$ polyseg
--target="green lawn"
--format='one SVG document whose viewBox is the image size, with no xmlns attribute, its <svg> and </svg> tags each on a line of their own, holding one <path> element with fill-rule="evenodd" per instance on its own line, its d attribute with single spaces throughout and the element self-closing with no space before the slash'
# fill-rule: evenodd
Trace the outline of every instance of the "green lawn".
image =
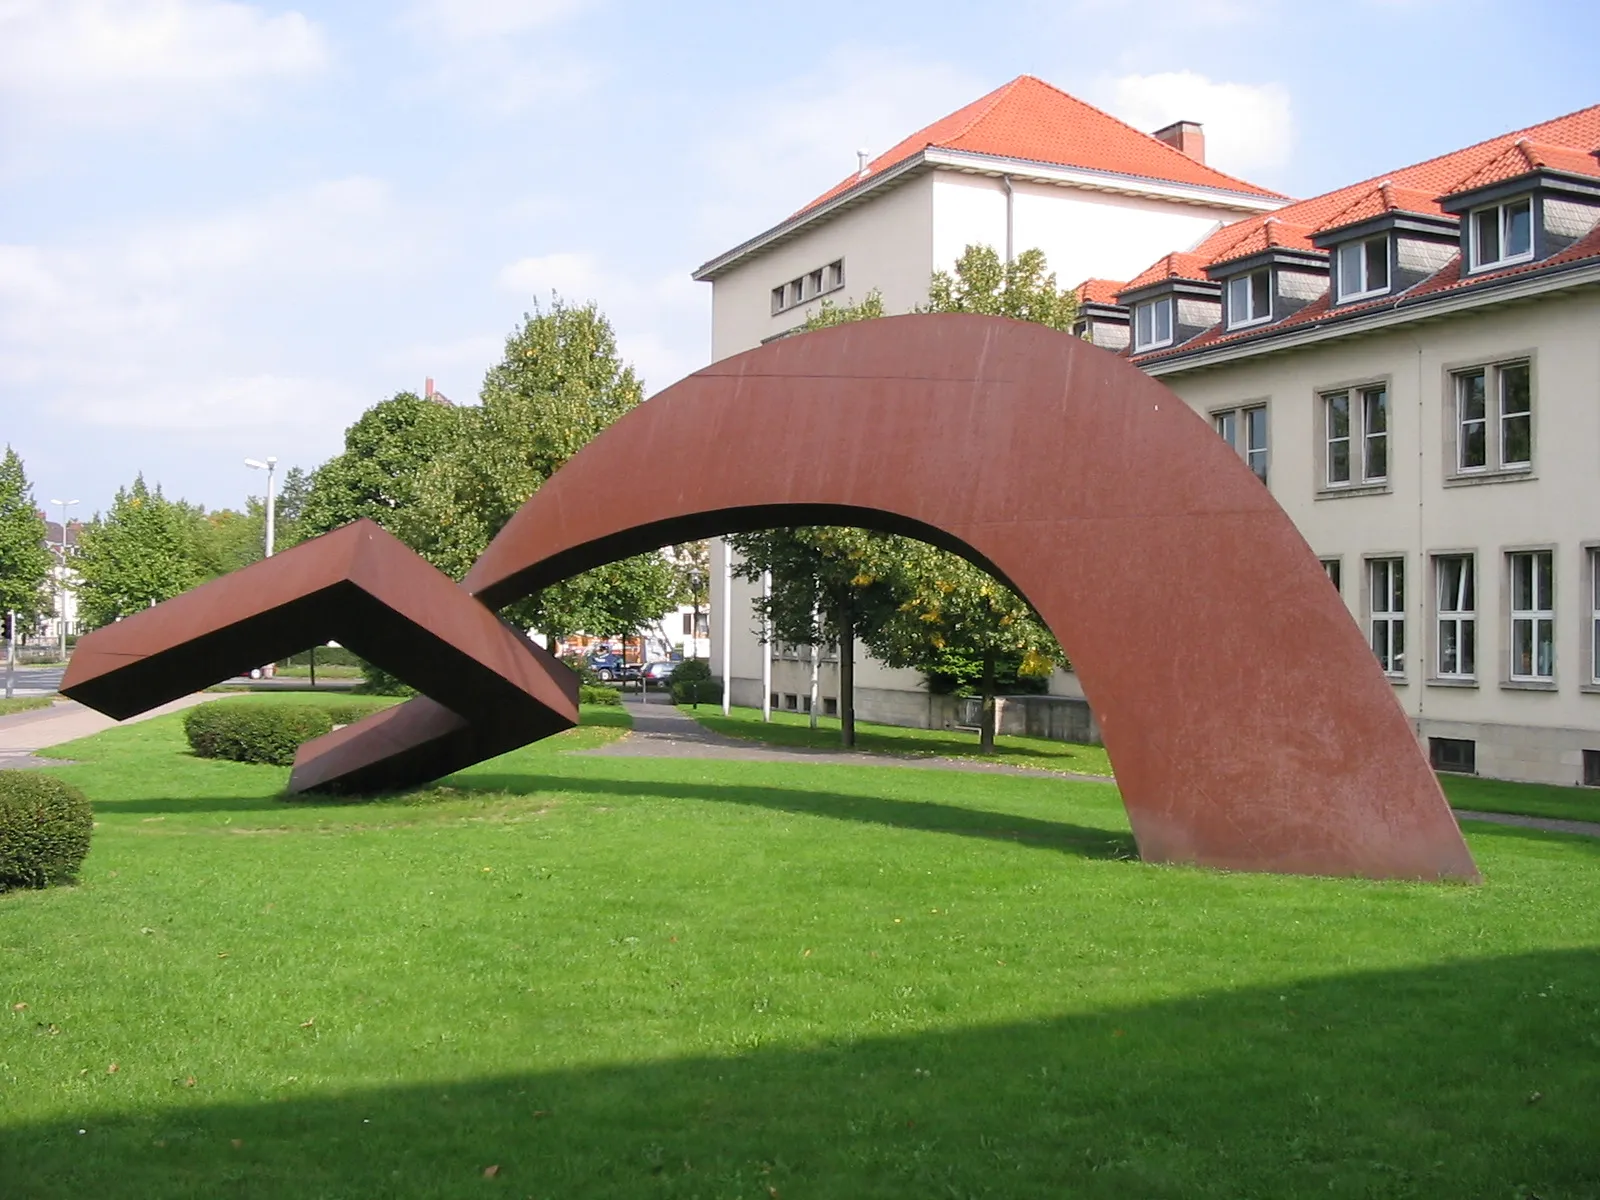
<svg viewBox="0 0 1600 1200">
<path fill-rule="evenodd" d="M 178 718 L 158 718 L 51 751 L 82 762 L 58 771 L 96 799 L 96 840 L 80 887 L 0 897 L 0 1196 L 139 1196 L 1094 1197 L 1587 1197 L 1600 1195 L 1595 1117 L 1600 1075 L 1600 841 L 1477 825 L 1468 834 L 1487 881 L 1480 888 L 1262 876 L 1146 866 L 1136 860 L 1114 787 L 1047 776 L 570 755 L 614 737 L 627 715 L 610 708 L 586 726 L 453 777 L 446 786 L 374 804 L 282 803 L 283 769 L 196 760 L 184 751 Z"/>
<path fill-rule="evenodd" d="M 1560 819 L 1600 822 L 1600 789 L 1516 783 L 1471 776 L 1445 774 L 1440 776 L 1441 783 L 1453 807 L 1464 810 L 1503 813 Z"/>
<path fill-rule="evenodd" d="M 1112 775 L 1109 759 L 1103 747 L 1021 736 L 998 736 L 994 756 L 980 755 L 977 734 L 950 730 L 930 730 L 856 722 L 858 750 L 907 756 L 964 758 L 1093 775 Z M 733 707 L 729 716 L 723 717 L 719 706 L 684 706 L 679 706 L 708 729 L 729 736 L 757 740 L 778 746 L 839 749 L 840 723 L 837 718 L 819 717 L 817 729 L 810 728 L 810 715 L 774 709 L 770 722 L 763 722 L 760 708 Z"/>
<path fill-rule="evenodd" d="M 44 708 L 49 706 L 54 702 L 55 696 L 34 696 L 24 697 L 0 698 L 0 717 L 16 713 Z"/>
</svg>

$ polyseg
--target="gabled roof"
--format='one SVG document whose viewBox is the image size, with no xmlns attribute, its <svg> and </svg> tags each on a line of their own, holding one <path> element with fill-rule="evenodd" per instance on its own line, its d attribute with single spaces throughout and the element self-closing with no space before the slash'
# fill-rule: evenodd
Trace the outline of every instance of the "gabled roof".
<svg viewBox="0 0 1600 1200">
<path fill-rule="evenodd" d="M 1360 194 L 1345 208 L 1334 214 L 1317 227 L 1314 232 L 1342 228 L 1394 212 L 1402 212 L 1435 216 L 1443 214 L 1437 198 L 1433 193 L 1419 189 L 1396 186 L 1390 179 L 1385 179 Z"/>
<path fill-rule="evenodd" d="M 1273 216 L 1259 222 L 1248 222 L 1249 228 L 1228 250 L 1219 250 L 1212 261 L 1213 265 L 1240 259 L 1275 249 L 1288 249 L 1320 253 L 1310 240 L 1310 235 L 1313 231 L 1310 227 L 1279 220 Z"/>
<path fill-rule="evenodd" d="M 1452 190 L 1459 192 L 1470 191 L 1545 168 L 1579 175 L 1600 176 L 1600 160 L 1590 153 L 1567 146 L 1536 142 L 1528 138 L 1521 138 L 1469 175 L 1460 180 Z"/>
<path fill-rule="evenodd" d="M 907 137 L 869 163 L 864 173 L 850 175 L 797 212 L 806 213 L 864 180 L 879 175 L 925 149 L 937 148 L 1111 173 L 1280 199 L 1280 195 L 1211 168 L 1161 141 L 1035 77 L 1024 74 L 966 106 Z"/>
<path fill-rule="evenodd" d="M 1113 306 L 1117 304 L 1117 294 L 1129 285 L 1121 282 L 1097 278 L 1089 278 L 1080 283 L 1073 289 L 1075 297 L 1080 306 L 1087 304 L 1095 304 Z"/>
<path fill-rule="evenodd" d="M 1127 293 L 1172 279 L 1183 279 L 1207 283 L 1205 271 L 1207 260 L 1199 255 L 1181 252 L 1174 252 L 1168 254 L 1123 286 L 1120 292 Z"/>
</svg>

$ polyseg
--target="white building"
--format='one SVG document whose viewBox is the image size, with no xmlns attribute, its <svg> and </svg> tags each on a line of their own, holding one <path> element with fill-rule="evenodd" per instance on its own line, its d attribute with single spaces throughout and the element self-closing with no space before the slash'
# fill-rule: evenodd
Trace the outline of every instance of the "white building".
<svg viewBox="0 0 1600 1200">
<path fill-rule="evenodd" d="M 1082 278 L 1083 334 L 1160 377 L 1238 447 L 1327 564 L 1438 765 L 1507 778 L 1600 784 L 1600 194 L 1600 106 L 1297 203 L 1205 168 L 1197 127 L 1184 122 L 1150 137 L 1025 76 L 903 142 L 781 224 L 704 265 L 696 277 L 713 281 L 713 353 L 724 357 L 790 331 L 824 294 L 855 300 L 876 287 L 893 313 L 925 301 L 928 276 L 975 242 L 1014 252 L 1039 245 L 1062 280 Z M 857 712 L 862 718 L 937 725 L 952 719 L 914 674 L 865 663 L 858 672 Z M 750 631 L 750 588 L 735 588 L 731 670 L 736 703 L 759 703 L 763 651 Z M 807 662 L 778 662 L 772 681 L 781 703 L 806 691 Z M 1075 681 L 1058 672 L 1050 691 L 1073 697 Z M 823 696 L 837 696 L 831 670 L 824 669 Z"/>
</svg>

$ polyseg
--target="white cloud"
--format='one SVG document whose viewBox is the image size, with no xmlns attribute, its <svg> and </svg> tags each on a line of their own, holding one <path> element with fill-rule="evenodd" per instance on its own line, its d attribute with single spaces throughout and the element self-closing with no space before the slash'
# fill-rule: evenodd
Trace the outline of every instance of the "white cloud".
<svg viewBox="0 0 1600 1200">
<path fill-rule="evenodd" d="M 265 330 L 339 310 L 342 289 L 393 292 L 426 270 L 432 260 L 421 248 L 433 244 L 379 181 L 359 177 L 305 187 L 200 220 L 162 223 L 117 236 L 75 240 L 71 246 L 0 245 L 0 370 L 10 384 L 41 397 L 44 410 L 79 423 L 179 433 L 238 424 L 320 426 L 361 406 L 349 387 L 328 376 L 314 343 L 286 349 Z"/>
<path fill-rule="evenodd" d="M 612 323 L 623 359 L 635 366 L 651 392 L 658 391 L 704 365 L 708 359 L 709 290 L 689 279 L 684 271 L 643 279 L 609 270 L 589 254 L 564 252 L 520 259 L 505 266 L 496 276 L 500 289 L 521 297 L 531 308 L 534 301 L 546 306 L 553 291 L 566 303 L 580 305 L 593 300 Z"/>
<path fill-rule="evenodd" d="M 777 80 L 754 95 L 733 98 L 721 110 L 728 116 L 703 142 L 698 151 L 716 185 L 702 214 L 707 235 L 716 239 L 710 253 L 718 252 L 777 223 L 854 170 L 858 148 L 877 155 L 923 126 L 976 99 L 991 87 L 956 65 L 846 47 L 830 55 L 821 68 L 802 77 Z"/>
<path fill-rule="evenodd" d="M 520 34 L 552 25 L 580 11 L 588 5 L 588 0 L 412 0 L 400 22 L 422 38 L 445 38 L 455 42 Z"/>
<path fill-rule="evenodd" d="M 1207 161 L 1219 169 L 1249 178 L 1252 172 L 1283 168 L 1292 153 L 1295 133 L 1289 89 L 1281 83 L 1247 84 L 1215 81 L 1188 70 L 1146 75 L 1131 74 L 1112 80 L 1105 89 L 1104 103 L 1111 112 L 1137 128 L 1150 131 L 1180 119 L 1200 121 L 1204 126 Z"/>
<path fill-rule="evenodd" d="M 325 65 L 328 53 L 321 29 L 299 12 L 266 13 L 260 6 L 216 0 L 3 0 L 0 4 L 0 103 L 33 124 L 120 127 L 156 120 L 185 119 L 253 102 L 268 81 L 315 73 Z"/>
</svg>

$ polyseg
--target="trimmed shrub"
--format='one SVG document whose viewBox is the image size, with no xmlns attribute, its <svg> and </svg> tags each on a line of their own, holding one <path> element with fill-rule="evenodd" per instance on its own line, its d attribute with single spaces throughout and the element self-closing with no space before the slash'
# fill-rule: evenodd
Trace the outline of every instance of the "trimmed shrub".
<svg viewBox="0 0 1600 1200">
<path fill-rule="evenodd" d="M 334 723 L 328 710 L 321 706 L 286 704 L 261 704 L 221 701 L 200 705 L 185 713 L 185 733 L 196 756 L 248 763 L 260 763 L 284 766 L 292 765 L 296 751 L 301 743 L 330 732 Z"/>
<path fill-rule="evenodd" d="M 390 673 L 368 662 L 357 661 L 363 672 L 363 681 L 352 690 L 357 694 L 387 696 L 413 697 L 418 694 L 415 689 Z"/>
<path fill-rule="evenodd" d="M 721 699 L 721 682 L 713 678 L 709 662 L 703 659 L 686 659 L 675 666 L 670 683 L 674 702 L 680 704 L 710 703 Z"/>
<path fill-rule="evenodd" d="M 367 665 L 354 652 L 345 647 L 317 646 L 315 654 L 316 664 L 319 668 L 325 666 L 355 666 L 359 667 Z M 309 666 L 311 662 L 311 652 L 307 650 L 277 661 L 280 667 L 295 666 Z"/>
<path fill-rule="evenodd" d="M 18 888 L 36 888 L 72 882 L 89 849 L 93 822 L 92 809 L 82 791 L 51 776 L 28 770 L 0 770 L 0 892 Z"/>
<path fill-rule="evenodd" d="M 579 693 L 580 704 L 588 704 L 618 706 L 622 705 L 622 697 L 619 689 L 612 687 L 600 685 L 580 684 Z"/>
<path fill-rule="evenodd" d="M 333 726 L 340 726 L 352 724 L 375 712 L 391 706 L 381 700 L 353 697 L 331 704 L 320 706 L 328 715 Z"/>
</svg>

